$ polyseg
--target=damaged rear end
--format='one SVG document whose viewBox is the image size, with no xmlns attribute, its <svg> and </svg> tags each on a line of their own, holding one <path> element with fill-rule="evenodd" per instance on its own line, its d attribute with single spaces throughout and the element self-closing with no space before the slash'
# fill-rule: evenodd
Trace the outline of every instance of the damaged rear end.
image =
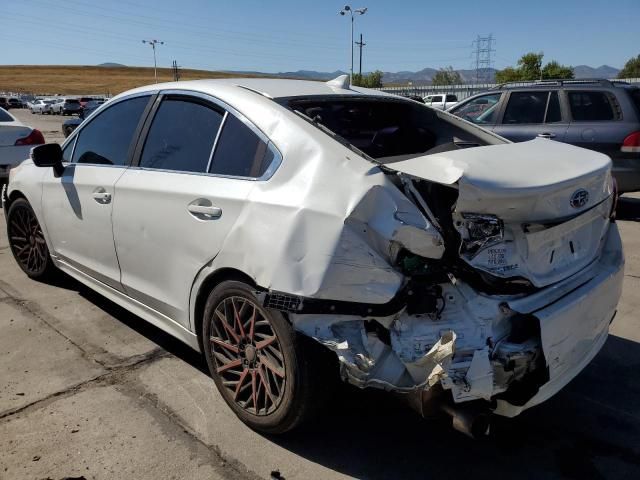
<svg viewBox="0 0 640 480">
<path fill-rule="evenodd" d="M 397 188 L 373 187 L 345 220 L 343 244 L 364 245 L 392 267 L 398 278 L 399 289 L 392 300 L 383 304 L 294 297 L 274 292 L 264 293 L 265 304 L 287 312 L 295 328 L 331 349 L 339 358 L 342 378 L 357 387 L 376 387 L 402 395 L 425 416 L 444 409 L 453 415 L 455 427 L 471 435 L 486 431 L 485 415 L 491 412 L 512 417 L 552 396 L 586 366 L 603 345 L 621 293 L 624 260 L 617 226 L 612 221 L 615 197 L 609 158 L 597 153 L 545 140 L 531 142 L 451 149 L 429 155 L 379 158 L 380 166 Z M 349 275 L 330 278 L 336 289 L 347 286 Z M 345 247 L 340 258 L 348 265 L 349 247 Z"/>
</svg>

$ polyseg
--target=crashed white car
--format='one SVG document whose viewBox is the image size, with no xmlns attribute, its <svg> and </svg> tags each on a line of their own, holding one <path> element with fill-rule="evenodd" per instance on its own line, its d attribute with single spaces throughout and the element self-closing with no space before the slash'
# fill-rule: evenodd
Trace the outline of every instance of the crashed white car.
<svg viewBox="0 0 640 480">
<path fill-rule="evenodd" d="M 398 393 L 425 415 L 442 410 L 452 413 L 455 427 L 468 433 L 483 433 L 489 412 L 510 417 L 553 396 L 590 362 L 604 343 L 621 293 L 624 259 L 614 215 L 616 195 L 608 156 L 544 139 L 513 144 L 456 117 L 401 98 L 352 86 L 344 76 L 328 83 L 266 79 L 206 80 L 153 85 L 120 94 L 87 119 L 63 144 L 34 147 L 31 158 L 12 170 L 4 201 L 11 249 L 22 270 L 37 279 L 61 270 L 205 354 L 213 378 L 226 402 L 245 423 L 262 432 L 285 432 L 313 413 L 333 374 L 358 387 L 372 387 Z"/>
</svg>

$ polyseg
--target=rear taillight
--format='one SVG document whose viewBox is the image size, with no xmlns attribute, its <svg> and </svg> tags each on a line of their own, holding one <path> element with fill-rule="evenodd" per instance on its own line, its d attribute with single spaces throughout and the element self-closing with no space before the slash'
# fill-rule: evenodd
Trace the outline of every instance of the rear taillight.
<svg viewBox="0 0 640 480">
<path fill-rule="evenodd" d="M 636 153 L 640 153 L 640 131 L 629 134 L 626 138 L 625 138 L 621 147 L 621 151 L 623 152 Z"/>
<path fill-rule="evenodd" d="M 38 129 L 33 129 L 30 134 L 26 137 L 20 138 L 16 141 L 14 145 L 17 146 L 35 145 L 44 144 L 45 140 L 43 135 Z"/>
</svg>

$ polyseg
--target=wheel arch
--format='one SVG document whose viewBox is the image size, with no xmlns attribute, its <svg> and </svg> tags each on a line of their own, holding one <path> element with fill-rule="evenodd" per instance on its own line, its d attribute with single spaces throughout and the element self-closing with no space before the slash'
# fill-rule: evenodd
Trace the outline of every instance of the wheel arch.
<svg viewBox="0 0 640 480">
<path fill-rule="evenodd" d="M 209 273 L 205 276 L 203 280 L 196 279 L 194 286 L 197 290 L 194 298 L 193 294 L 192 323 L 195 335 L 197 335 L 200 351 L 204 353 L 200 332 L 202 328 L 204 310 L 208 296 L 215 287 L 224 281 L 234 280 L 242 282 L 253 287 L 257 287 L 256 281 L 247 274 L 237 269 L 229 267 L 223 267 Z"/>
</svg>

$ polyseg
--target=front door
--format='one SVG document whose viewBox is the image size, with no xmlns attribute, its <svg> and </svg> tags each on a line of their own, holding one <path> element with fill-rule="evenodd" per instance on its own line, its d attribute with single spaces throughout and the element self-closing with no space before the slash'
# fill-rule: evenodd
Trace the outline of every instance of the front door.
<svg viewBox="0 0 640 480">
<path fill-rule="evenodd" d="M 67 264 L 116 289 L 121 289 L 119 266 L 114 244 L 111 218 L 115 184 L 125 171 L 129 163 L 130 148 L 137 128 L 150 96 L 143 96 L 123 101 L 110 106 L 95 117 L 74 136 L 64 149 L 65 165 L 64 173 L 56 178 L 52 169 L 48 169 L 43 178 L 42 204 L 44 221 L 52 246 L 53 254 Z"/>
</svg>

